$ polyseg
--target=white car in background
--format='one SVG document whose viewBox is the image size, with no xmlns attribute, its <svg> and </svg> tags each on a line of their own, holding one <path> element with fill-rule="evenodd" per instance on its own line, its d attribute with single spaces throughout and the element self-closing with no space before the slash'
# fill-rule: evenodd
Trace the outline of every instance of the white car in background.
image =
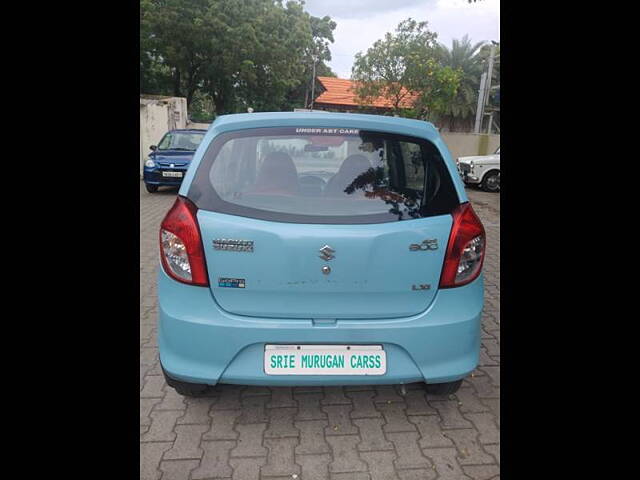
<svg viewBox="0 0 640 480">
<path fill-rule="evenodd" d="M 484 190 L 490 192 L 498 192 L 500 189 L 500 146 L 493 155 L 460 157 L 455 160 L 460 174 L 465 185 L 478 185 Z"/>
</svg>

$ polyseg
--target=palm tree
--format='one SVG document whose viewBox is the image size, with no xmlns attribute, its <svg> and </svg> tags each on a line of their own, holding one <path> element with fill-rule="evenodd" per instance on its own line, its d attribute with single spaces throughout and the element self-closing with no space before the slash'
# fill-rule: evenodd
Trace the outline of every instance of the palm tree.
<svg viewBox="0 0 640 480">
<path fill-rule="evenodd" d="M 441 43 L 438 47 L 438 55 L 441 63 L 454 69 L 459 69 L 462 73 L 461 81 L 455 98 L 449 105 L 442 115 L 442 119 L 448 122 L 449 130 L 453 131 L 456 127 L 467 130 L 473 121 L 476 109 L 479 80 L 483 70 L 483 59 L 479 53 L 485 42 L 478 42 L 473 45 L 466 34 L 461 40 L 453 39 L 451 50 Z"/>
</svg>

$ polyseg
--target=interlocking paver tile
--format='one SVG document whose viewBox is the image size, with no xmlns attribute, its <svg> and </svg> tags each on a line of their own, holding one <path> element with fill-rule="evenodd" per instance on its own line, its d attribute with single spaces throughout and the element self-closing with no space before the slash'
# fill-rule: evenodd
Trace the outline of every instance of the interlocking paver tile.
<svg viewBox="0 0 640 480">
<path fill-rule="evenodd" d="M 480 413 L 489 411 L 489 407 L 485 405 L 486 401 L 481 401 L 477 396 L 475 390 L 471 387 L 463 385 L 456 394 L 459 404 L 458 404 L 460 412 L 464 414 L 467 413 Z"/>
<path fill-rule="evenodd" d="M 335 387 L 324 387 L 324 397 L 321 402 L 322 405 L 347 405 L 351 404 L 351 400 L 345 396 L 344 387 Z"/>
<path fill-rule="evenodd" d="M 415 426 L 409 422 L 406 413 L 406 405 L 403 403 L 388 403 L 376 405 L 378 409 L 382 412 L 386 423 L 383 428 L 385 433 L 402 432 L 409 432 L 416 431 Z"/>
<path fill-rule="evenodd" d="M 186 407 L 185 414 L 177 420 L 177 424 L 209 424 L 211 420 L 209 414 L 212 404 L 216 401 L 216 397 L 195 397 L 191 398 L 185 398 Z"/>
<path fill-rule="evenodd" d="M 237 447 L 231 451 L 231 457 L 247 457 L 266 456 L 268 452 L 266 448 L 262 446 L 263 436 L 265 430 L 267 426 L 266 424 L 248 424 L 244 425 L 236 425 L 235 429 L 238 431 L 239 435 Z"/>
<path fill-rule="evenodd" d="M 296 393 L 294 397 L 298 404 L 298 411 L 295 420 L 320 420 L 327 419 L 327 414 L 320 409 L 320 402 L 324 397 L 320 391 L 315 393 Z"/>
<path fill-rule="evenodd" d="M 310 420 L 306 421 L 298 421 L 294 423 L 300 434 L 300 442 L 295 451 L 296 454 L 319 454 L 328 453 L 330 449 L 325 437 L 324 430 L 328 424 L 328 420 Z"/>
<path fill-rule="evenodd" d="M 232 441 L 203 441 L 201 444 L 204 453 L 199 466 L 192 472 L 192 479 L 196 480 L 212 478 L 223 478 L 232 476 L 233 471 L 229 463 L 229 451 L 236 446 L 236 442 Z"/>
<path fill-rule="evenodd" d="M 140 398 L 163 398 L 165 394 L 164 388 L 166 384 L 164 378 L 159 375 L 145 375 L 145 381 L 144 386 L 140 394 Z"/>
<path fill-rule="evenodd" d="M 436 480 L 437 474 L 434 469 L 430 468 L 428 469 L 418 469 L 402 470 L 398 470 L 398 475 L 401 480 Z"/>
<path fill-rule="evenodd" d="M 304 480 L 327 480 L 329 477 L 328 466 L 331 461 L 330 455 L 326 454 L 319 455 L 296 455 L 296 462 L 301 465 L 301 471 L 302 473 L 301 478 Z"/>
<path fill-rule="evenodd" d="M 240 403 L 240 397 L 241 389 L 234 385 L 218 385 L 215 393 L 219 395 L 217 401 L 213 405 L 212 410 L 218 411 L 239 409 Z"/>
<path fill-rule="evenodd" d="M 163 453 L 171 448 L 171 442 L 155 442 L 151 443 L 140 443 L 140 480 L 158 480 L 162 473 L 159 468 Z"/>
<path fill-rule="evenodd" d="M 151 424 L 151 418 L 149 415 L 152 409 L 155 405 L 162 400 L 158 398 L 140 398 L 140 426 L 146 426 Z"/>
<path fill-rule="evenodd" d="M 400 433 L 391 433 L 387 434 L 387 438 L 394 444 L 398 457 L 394 463 L 397 469 L 416 468 L 423 468 L 432 467 L 431 463 L 422 453 L 418 445 L 419 435 L 417 432 L 404 432 Z"/>
<path fill-rule="evenodd" d="M 458 429 L 446 431 L 445 435 L 449 438 L 452 439 L 459 453 L 459 465 L 467 465 L 490 464 L 495 463 L 495 459 L 484 451 L 478 439 L 478 432 L 474 429 Z"/>
<path fill-rule="evenodd" d="M 463 415 L 473 423 L 476 430 L 480 432 L 479 441 L 483 444 L 494 444 L 499 443 L 500 439 L 499 431 L 491 413 L 470 413 Z"/>
<path fill-rule="evenodd" d="M 471 423 L 463 417 L 459 409 L 459 406 L 457 400 L 450 400 L 446 401 L 434 401 L 429 403 L 437 410 L 442 420 L 441 424 L 443 428 L 467 428 L 472 427 Z"/>
<path fill-rule="evenodd" d="M 157 227 L 175 199 L 176 191 L 162 189 L 156 194 L 148 194 L 141 183 L 140 211 L 140 479 L 145 480 L 195 480 L 220 478 L 242 480 L 293 480 L 296 474 L 298 480 L 363 480 L 382 479 L 421 480 L 500 479 L 500 317 L 499 196 L 467 188 L 467 194 L 485 225 L 488 239 L 484 270 L 486 299 L 482 319 L 482 343 L 479 366 L 454 396 L 427 395 L 423 384 L 407 384 L 404 396 L 398 386 L 355 385 L 342 387 L 278 387 L 219 385 L 204 397 L 183 398 L 165 383 L 158 356 L 157 341 Z"/>
<path fill-rule="evenodd" d="M 162 411 L 158 412 L 153 412 L 150 414 L 151 420 L 151 424 L 149 429 L 145 434 L 141 436 L 140 442 L 173 442 L 176 437 L 174 430 L 175 425 L 178 417 L 183 414 L 179 411 Z"/>
<path fill-rule="evenodd" d="M 499 387 L 500 385 L 500 370 L 499 366 L 483 366 L 479 368 L 491 378 L 491 382 L 494 386 Z"/>
<path fill-rule="evenodd" d="M 488 375 L 477 375 L 473 377 L 468 377 L 465 381 L 475 389 L 477 395 L 481 400 L 485 398 L 499 398 L 500 395 L 500 391 L 499 387 L 494 386 L 491 380 Z"/>
<path fill-rule="evenodd" d="M 233 475 L 232 480 L 258 480 L 260 477 L 260 467 L 266 463 L 266 457 L 259 457 L 257 458 L 231 458 L 229 462 L 233 470 Z"/>
<path fill-rule="evenodd" d="M 500 464 L 500 446 L 499 444 L 496 444 L 492 445 L 485 445 L 484 448 L 485 451 L 493 456 L 496 460 L 498 465 Z"/>
<path fill-rule="evenodd" d="M 263 441 L 268 450 L 267 464 L 261 467 L 261 475 L 266 476 L 284 476 L 299 475 L 301 470 L 299 465 L 295 463 L 294 456 L 294 449 L 298 442 L 298 438 L 270 438 Z"/>
<path fill-rule="evenodd" d="M 436 416 L 413 416 L 408 418 L 412 423 L 416 425 L 420 434 L 419 444 L 421 448 L 446 447 L 453 446 L 452 441 L 446 437 L 440 427 L 440 418 Z"/>
<path fill-rule="evenodd" d="M 464 466 L 463 469 L 466 474 L 471 478 L 475 480 L 494 480 L 499 476 L 500 470 L 498 465 L 479 465 L 475 466 Z"/>
<path fill-rule="evenodd" d="M 423 450 L 424 455 L 431 459 L 438 474 L 438 480 L 458 480 L 470 478 L 463 471 L 457 460 L 458 451 L 454 448 L 431 448 Z"/>
<path fill-rule="evenodd" d="M 365 452 L 361 453 L 361 458 L 368 464 L 369 470 L 372 480 L 399 480 L 394 465 L 394 461 L 398 455 L 394 452 L 390 451 L 385 451 L 383 452 Z"/>
<path fill-rule="evenodd" d="M 243 412 L 239 410 L 228 410 L 214 411 L 210 412 L 211 422 L 209 431 L 203 435 L 203 440 L 234 440 L 238 438 L 238 432 L 233 427 L 236 420 Z"/>
<path fill-rule="evenodd" d="M 500 398 L 493 398 L 491 399 L 482 399 L 482 403 L 488 406 L 489 409 L 493 415 L 493 418 L 499 429 L 500 425 Z"/>
<path fill-rule="evenodd" d="M 265 404 L 269 401 L 270 397 L 265 395 L 256 395 L 254 396 L 243 396 L 241 401 L 242 407 L 242 414 L 238 422 L 242 424 L 263 423 L 268 422 L 269 418 L 266 412 Z"/>
<path fill-rule="evenodd" d="M 267 405 L 268 409 L 269 408 L 292 407 L 296 407 L 297 405 L 293 398 L 293 392 L 292 388 L 286 387 L 274 387 L 269 390 L 271 390 L 271 401 Z"/>
<path fill-rule="evenodd" d="M 170 461 L 162 461 L 160 465 L 160 470 L 163 472 L 161 480 L 189 480 L 190 472 L 200 464 L 199 460 L 174 460 Z"/>
<path fill-rule="evenodd" d="M 346 405 L 334 405 L 322 407 L 322 410 L 329 416 L 329 423 L 325 430 L 325 435 L 337 435 L 358 434 L 358 428 L 351 422 L 350 413 L 353 408 L 351 404 Z"/>
<path fill-rule="evenodd" d="M 367 473 L 357 472 L 349 472 L 347 473 L 330 473 L 330 480 L 371 480 L 371 476 Z"/>
<path fill-rule="evenodd" d="M 205 425 L 181 425 L 175 427 L 176 439 L 172 449 L 166 452 L 163 456 L 163 460 L 194 459 L 201 459 L 203 451 L 199 446 L 202 438 L 202 434 L 209 428 Z"/>
<path fill-rule="evenodd" d="M 386 385 L 375 386 L 376 395 L 374 398 L 374 402 L 377 403 L 402 402 L 405 400 L 398 394 L 394 386 Z"/>
<path fill-rule="evenodd" d="M 167 388 L 163 399 L 161 403 L 160 403 L 154 407 L 154 411 L 165 410 L 185 410 L 186 408 L 185 397 L 180 395 L 172 388 Z"/>
<path fill-rule="evenodd" d="M 354 435 L 347 436 L 330 436 L 326 437 L 327 441 L 331 446 L 333 454 L 333 461 L 330 465 L 330 472 L 334 473 L 347 472 L 367 472 L 367 465 L 361 460 L 356 447 L 360 440 L 358 436 Z"/>
<path fill-rule="evenodd" d="M 269 428 L 265 431 L 264 436 L 266 438 L 274 438 L 297 437 L 299 436 L 299 432 L 293 423 L 294 418 L 297 412 L 297 408 L 290 408 L 287 407 L 283 408 L 275 408 L 269 409 L 269 418 L 270 416 Z"/>
<path fill-rule="evenodd" d="M 364 418 L 381 418 L 382 414 L 376 409 L 373 400 L 375 393 L 372 389 L 369 391 L 360 391 L 348 392 L 346 395 L 352 400 L 354 407 L 351 413 L 351 419 Z"/>
<path fill-rule="evenodd" d="M 358 445 L 358 451 L 364 451 L 392 450 L 394 448 L 392 443 L 386 439 L 382 429 L 384 422 L 381 418 L 363 418 L 361 419 L 355 419 L 352 421 L 356 424 L 360 431 L 361 442 Z"/>
<path fill-rule="evenodd" d="M 437 415 L 438 413 L 432 406 L 428 404 L 426 397 L 426 392 L 421 388 L 419 389 L 413 389 L 408 391 L 405 397 L 406 405 L 407 403 L 406 415 L 410 416 L 413 415 Z"/>
</svg>

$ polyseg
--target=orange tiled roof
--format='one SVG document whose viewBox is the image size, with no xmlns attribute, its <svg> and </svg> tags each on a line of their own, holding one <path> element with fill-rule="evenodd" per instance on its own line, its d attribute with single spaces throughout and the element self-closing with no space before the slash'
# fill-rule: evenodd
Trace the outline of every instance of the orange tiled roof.
<svg viewBox="0 0 640 480">
<path fill-rule="evenodd" d="M 355 82 L 347 79 L 343 79 L 332 77 L 326 77 L 318 76 L 318 80 L 326 90 L 316 98 L 314 103 L 353 106 L 360 106 L 356 101 Z M 384 108 L 393 108 L 393 104 L 384 97 L 379 97 L 366 106 L 370 106 Z M 410 108 L 418 95 L 416 94 L 409 94 L 401 101 L 400 106 L 406 108 Z"/>
</svg>

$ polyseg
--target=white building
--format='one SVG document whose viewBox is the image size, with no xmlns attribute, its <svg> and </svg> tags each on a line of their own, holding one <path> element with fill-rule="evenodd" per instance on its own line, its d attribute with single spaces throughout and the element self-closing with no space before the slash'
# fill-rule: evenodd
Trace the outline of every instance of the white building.
<svg viewBox="0 0 640 480">
<path fill-rule="evenodd" d="M 140 175 L 142 178 L 143 165 L 151 151 L 149 147 L 158 144 L 164 134 L 169 130 L 187 128 L 188 117 L 187 116 L 187 105 L 186 98 L 162 96 L 150 95 L 140 95 Z"/>
</svg>

